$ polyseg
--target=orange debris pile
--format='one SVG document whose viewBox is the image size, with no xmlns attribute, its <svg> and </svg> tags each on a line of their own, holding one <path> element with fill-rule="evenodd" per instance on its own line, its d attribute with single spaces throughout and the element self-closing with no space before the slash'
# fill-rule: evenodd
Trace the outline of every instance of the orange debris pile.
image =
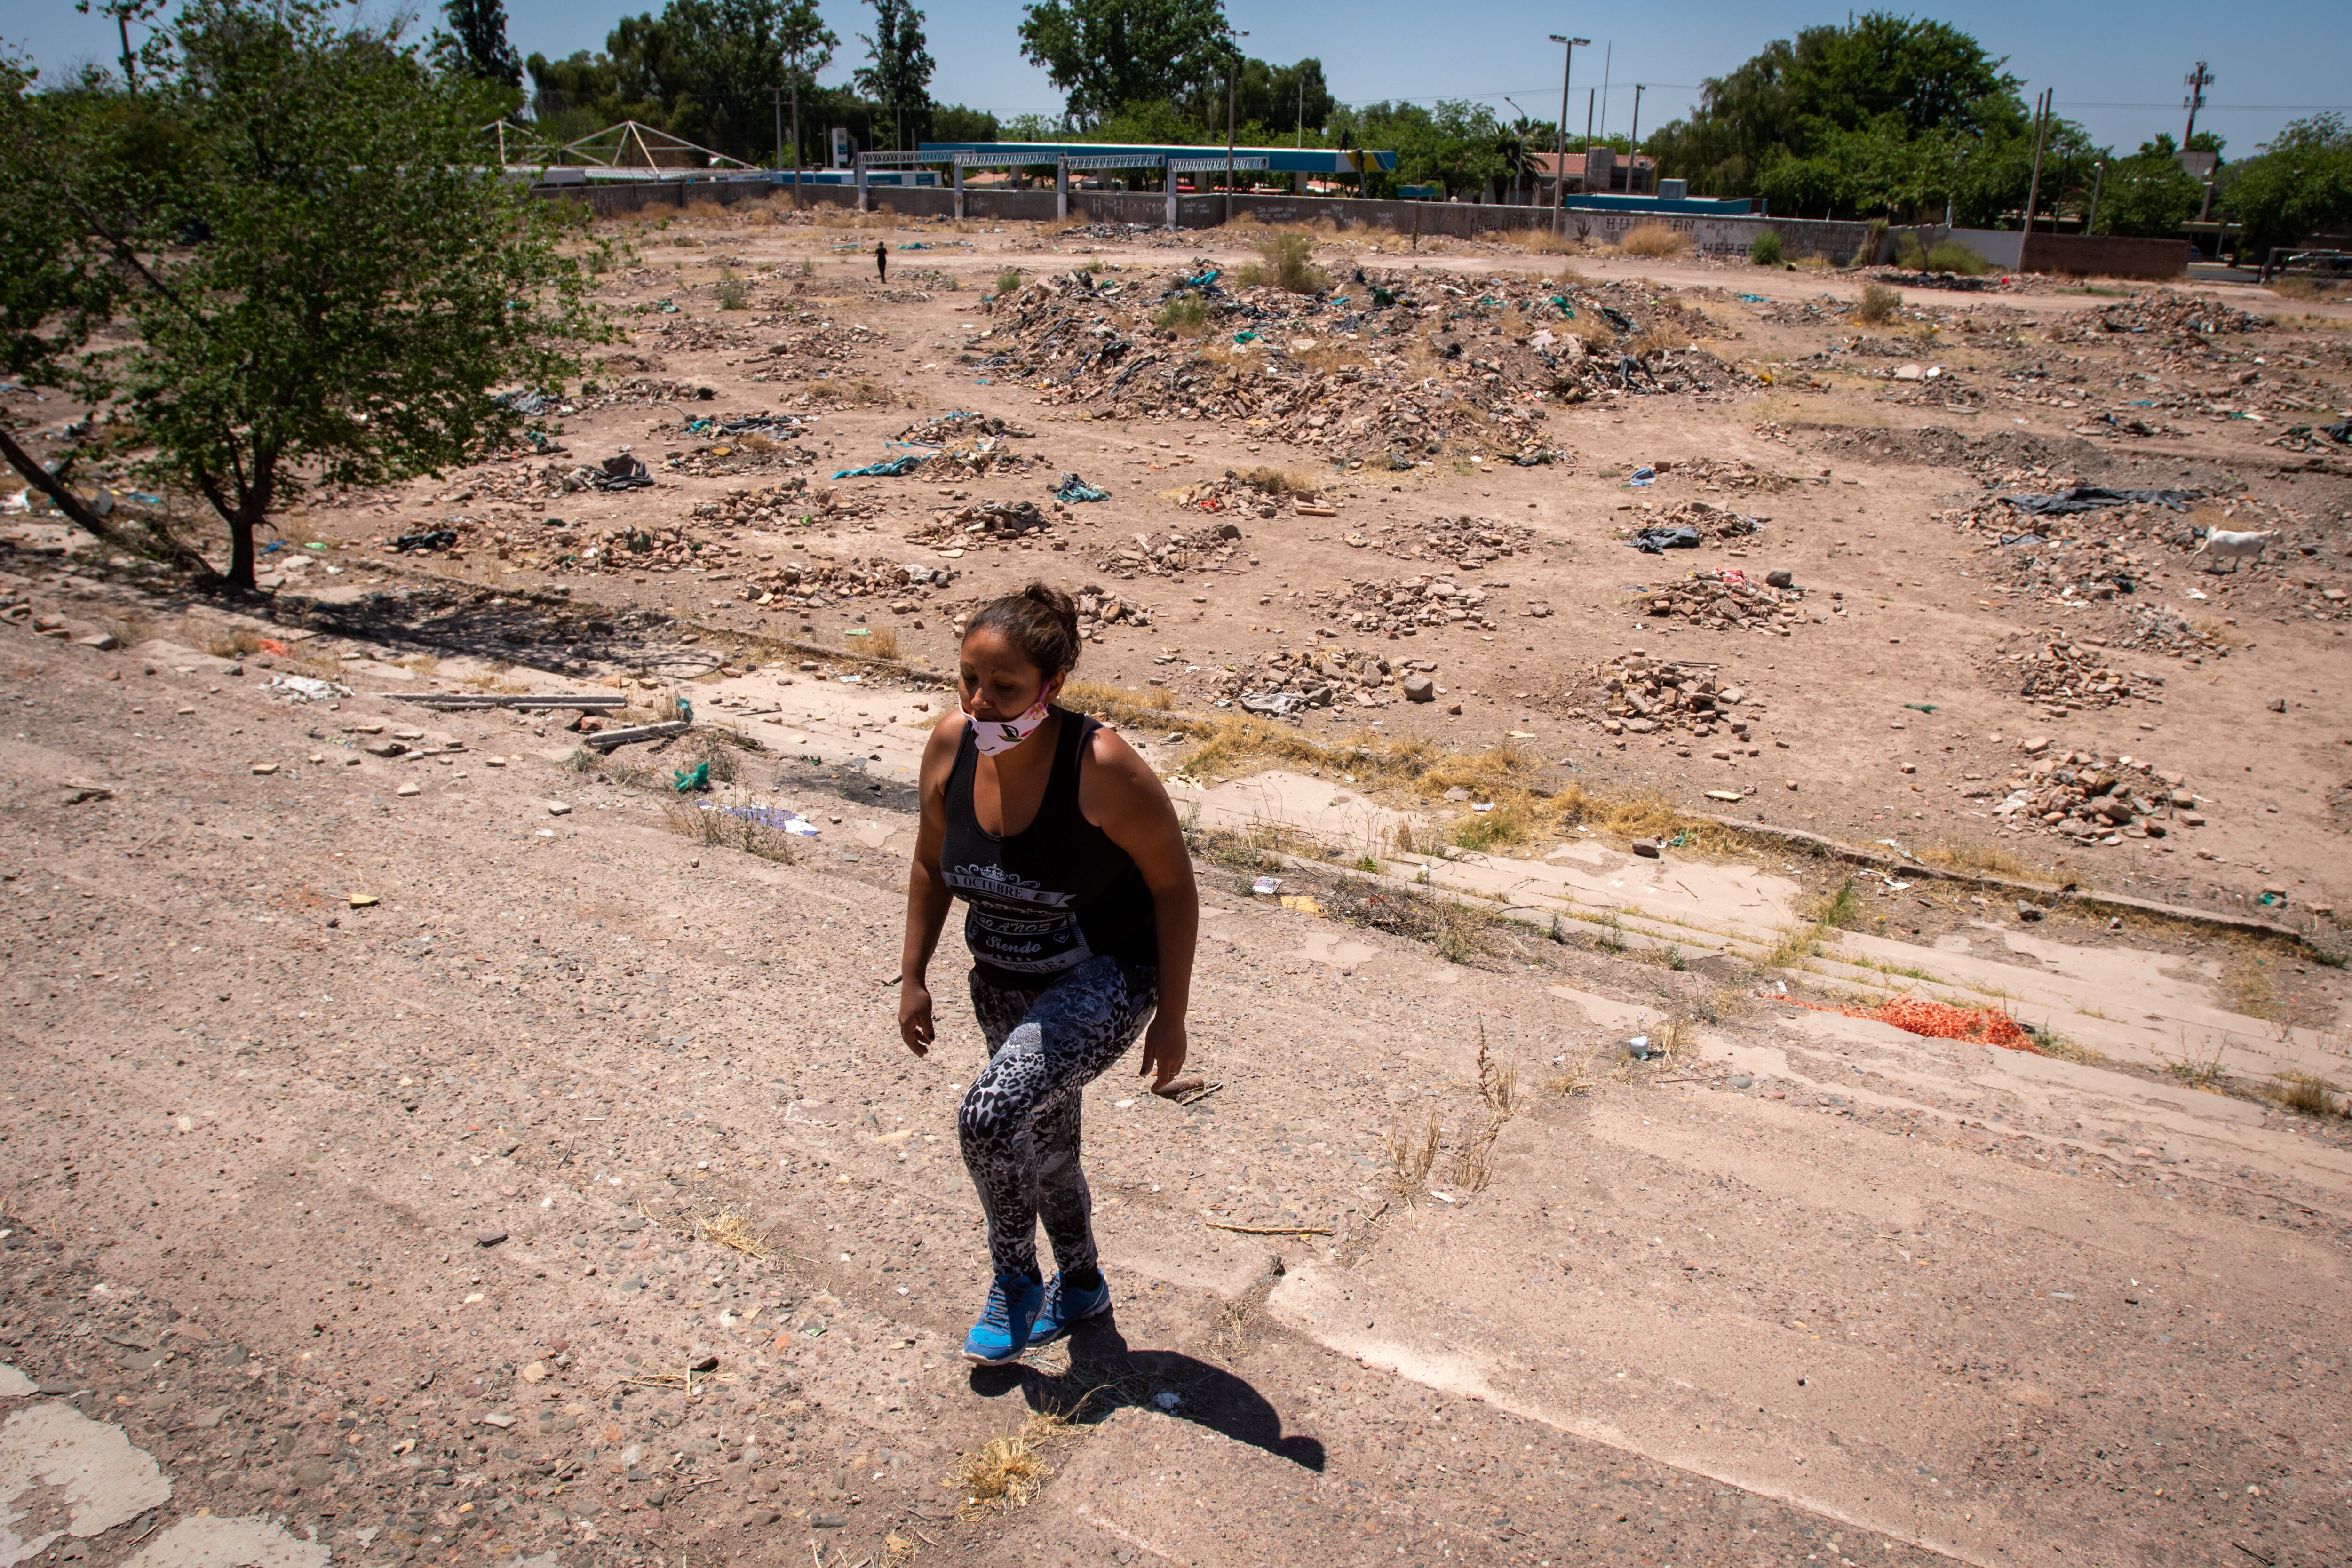
<svg viewBox="0 0 2352 1568">
<path fill-rule="evenodd" d="M 1798 1005 L 1883 1022 L 1914 1034 L 1930 1037 L 1964 1040 L 2003 1048 L 2032 1052 L 2037 1049 L 2029 1032 L 2005 1013 L 1986 1009 L 1964 1007 L 1903 994 L 1874 1008 L 1836 1007 L 1785 997 Z"/>
</svg>

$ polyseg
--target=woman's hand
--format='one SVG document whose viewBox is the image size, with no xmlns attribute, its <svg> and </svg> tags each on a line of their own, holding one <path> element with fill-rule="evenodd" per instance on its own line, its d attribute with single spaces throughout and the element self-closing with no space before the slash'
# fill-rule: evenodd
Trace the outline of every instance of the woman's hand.
<svg viewBox="0 0 2352 1568">
<path fill-rule="evenodd" d="M 935 1037 L 931 994 L 923 982 L 911 978 L 902 980 L 899 1013 L 899 1024 L 903 1039 L 910 1050 L 919 1057 L 925 1056 Z M 1182 1050 L 1180 1045 L 1179 1058 L 1181 1063 Z"/>
<path fill-rule="evenodd" d="M 1183 1018 L 1163 1010 L 1156 1012 L 1146 1030 L 1139 1076 L 1157 1072 L 1152 1088 L 1154 1092 L 1163 1091 L 1182 1069 L 1188 1055 L 1188 1040 Z"/>
</svg>

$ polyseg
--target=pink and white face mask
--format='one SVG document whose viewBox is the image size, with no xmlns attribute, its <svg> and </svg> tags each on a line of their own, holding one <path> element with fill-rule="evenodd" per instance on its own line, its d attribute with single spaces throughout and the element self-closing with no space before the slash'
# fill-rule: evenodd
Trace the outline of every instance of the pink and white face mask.
<svg viewBox="0 0 2352 1568">
<path fill-rule="evenodd" d="M 971 718 L 977 749 L 982 753 L 993 756 L 1011 751 L 1025 742 L 1044 722 L 1050 710 L 1053 689 L 1043 690 L 1033 707 L 1010 721 L 985 720 L 971 716 L 968 704 L 964 711 Z"/>
</svg>

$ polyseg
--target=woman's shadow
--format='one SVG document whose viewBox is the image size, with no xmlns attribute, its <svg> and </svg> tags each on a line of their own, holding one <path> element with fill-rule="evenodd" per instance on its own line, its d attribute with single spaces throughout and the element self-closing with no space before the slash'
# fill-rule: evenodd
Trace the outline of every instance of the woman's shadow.
<svg viewBox="0 0 2352 1568">
<path fill-rule="evenodd" d="M 1096 1425 L 1124 1405 L 1165 1412 L 1318 1473 L 1325 1468 L 1325 1448 L 1318 1439 L 1300 1434 L 1283 1435 L 1281 1415 L 1254 1386 L 1224 1369 L 1172 1351 L 1131 1351 L 1115 1322 L 1115 1311 L 1074 1324 L 1068 1337 L 1068 1369 L 1058 1373 L 1024 1363 L 973 1369 L 971 1387 L 984 1398 L 1019 1392 L 1031 1408 L 1081 1425 Z"/>
</svg>

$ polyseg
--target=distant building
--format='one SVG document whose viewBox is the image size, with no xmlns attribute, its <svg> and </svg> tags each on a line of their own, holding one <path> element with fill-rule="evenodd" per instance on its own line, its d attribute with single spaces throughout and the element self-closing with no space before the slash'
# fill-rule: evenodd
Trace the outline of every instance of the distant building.
<svg viewBox="0 0 2352 1568">
<path fill-rule="evenodd" d="M 1538 152 L 1531 154 L 1540 204 L 1551 200 L 1553 182 L 1564 166 L 1567 192 L 1573 194 L 1656 194 L 1657 161 L 1652 155 L 1635 153 L 1629 159 L 1619 156 L 1612 148 L 1594 146 L 1584 152 L 1561 154 Z"/>
</svg>

